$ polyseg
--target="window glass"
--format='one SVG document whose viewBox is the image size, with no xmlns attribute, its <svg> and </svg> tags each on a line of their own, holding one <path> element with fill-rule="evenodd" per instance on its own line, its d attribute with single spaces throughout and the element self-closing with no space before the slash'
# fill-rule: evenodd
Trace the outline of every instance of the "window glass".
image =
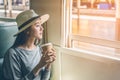
<svg viewBox="0 0 120 80">
<path fill-rule="evenodd" d="M 115 9 L 115 0 L 73 0 L 73 7 L 78 7 L 79 5 L 79 9 L 80 8 L 89 9 L 87 8 L 92 9 L 103 9 L 107 10 L 108 8 L 108 10 Z"/>
<path fill-rule="evenodd" d="M 24 10 L 30 9 L 29 8 L 30 4 L 29 6 L 29 0 L 0 0 L 0 17 L 7 17 L 14 18 L 18 15 L 17 14 Z"/>
<path fill-rule="evenodd" d="M 67 47 L 79 49 L 84 49 L 96 51 L 110 53 L 116 53 L 116 52 L 120 53 L 119 46 L 116 44 L 119 44 L 119 40 L 118 39 L 119 33 L 117 29 L 118 29 L 116 25 L 116 15 L 115 2 L 114 0 L 67 0 L 67 4 L 68 6 L 68 2 L 69 3 L 69 7 L 67 6 L 67 8 L 69 12 L 66 13 L 68 17 L 67 23 L 68 27 L 69 30 L 67 31 L 69 35 L 67 39 Z M 70 2 L 68 1 L 72 1 Z M 116 45 L 113 45 L 114 44 Z"/>
</svg>

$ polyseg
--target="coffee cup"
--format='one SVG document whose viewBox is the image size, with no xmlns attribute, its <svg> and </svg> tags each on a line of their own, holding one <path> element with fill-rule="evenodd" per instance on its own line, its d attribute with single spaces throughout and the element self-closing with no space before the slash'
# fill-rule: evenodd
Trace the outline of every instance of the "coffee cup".
<svg viewBox="0 0 120 80">
<path fill-rule="evenodd" d="M 52 43 L 45 43 L 47 44 L 42 44 L 41 46 L 41 50 L 44 56 L 45 55 L 47 50 L 48 51 L 50 52 L 53 48 L 53 47 Z M 45 62 L 52 62 L 53 60 L 51 57 L 50 59 Z"/>
<path fill-rule="evenodd" d="M 41 47 L 42 52 L 50 51 L 53 47 L 52 43 L 44 43 L 46 44 L 42 44 Z"/>
</svg>

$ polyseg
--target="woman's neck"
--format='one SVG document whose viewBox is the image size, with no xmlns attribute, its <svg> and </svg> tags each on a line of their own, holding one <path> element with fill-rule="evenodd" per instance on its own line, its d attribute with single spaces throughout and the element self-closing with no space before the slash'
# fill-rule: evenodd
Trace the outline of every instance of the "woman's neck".
<svg viewBox="0 0 120 80">
<path fill-rule="evenodd" d="M 36 48 L 36 44 L 35 46 L 34 41 L 36 40 L 32 39 L 29 38 L 26 43 L 20 46 L 20 47 L 25 49 L 28 50 L 32 50 Z"/>
</svg>

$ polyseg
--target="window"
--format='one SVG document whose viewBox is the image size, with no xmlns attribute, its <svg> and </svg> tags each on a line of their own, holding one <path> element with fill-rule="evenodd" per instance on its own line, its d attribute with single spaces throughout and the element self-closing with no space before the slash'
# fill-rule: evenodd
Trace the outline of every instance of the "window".
<svg viewBox="0 0 120 80">
<path fill-rule="evenodd" d="M 120 49 L 119 49 L 120 44 L 119 39 L 120 34 L 118 29 L 120 28 L 117 26 L 116 15 L 115 2 L 114 0 L 66 0 L 65 4 L 65 20 L 66 21 L 65 28 L 65 41 L 66 47 L 72 48 L 75 49 L 83 49 L 98 52 L 102 53 L 106 53 L 111 54 L 120 53 Z"/>
<path fill-rule="evenodd" d="M 24 10 L 30 9 L 29 8 L 30 4 L 29 6 L 29 0 L 0 0 L 0 17 L 7 17 L 14 18 L 18 15 L 17 14 Z"/>
<path fill-rule="evenodd" d="M 112 10 L 110 9 L 115 9 L 115 0 L 73 0 L 73 2 L 72 6 L 75 8 L 79 6 L 79 8 L 90 9 L 107 9 Z"/>
</svg>

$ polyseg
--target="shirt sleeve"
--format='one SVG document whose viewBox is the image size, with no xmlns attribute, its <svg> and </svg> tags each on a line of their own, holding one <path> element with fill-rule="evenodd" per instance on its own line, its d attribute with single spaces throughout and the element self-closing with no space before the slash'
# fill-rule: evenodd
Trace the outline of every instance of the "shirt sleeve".
<svg viewBox="0 0 120 80">
<path fill-rule="evenodd" d="M 49 80 L 50 78 L 50 70 L 43 69 L 42 72 L 41 80 Z"/>
<path fill-rule="evenodd" d="M 15 53 L 14 49 L 10 49 L 12 50 L 8 50 L 4 58 L 3 65 L 3 74 L 4 80 L 33 80 L 35 77 L 32 71 L 23 77 L 22 74 L 21 69 L 21 65 L 19 56 L 17 56 L 16 51 Z"/>
<path fill-rule="evenodd" d="M 50 70 L 46 70 L 45 67 L 41 70 L 41 80 L 50 80 L 50 76 L 51 72 Z M 39 49 L 41 50 L 41 48 Z M 41 51 L 39 52 L 41 53 Z M 42 54 L 41 55 L 42 57 Z"/>
</svg>

